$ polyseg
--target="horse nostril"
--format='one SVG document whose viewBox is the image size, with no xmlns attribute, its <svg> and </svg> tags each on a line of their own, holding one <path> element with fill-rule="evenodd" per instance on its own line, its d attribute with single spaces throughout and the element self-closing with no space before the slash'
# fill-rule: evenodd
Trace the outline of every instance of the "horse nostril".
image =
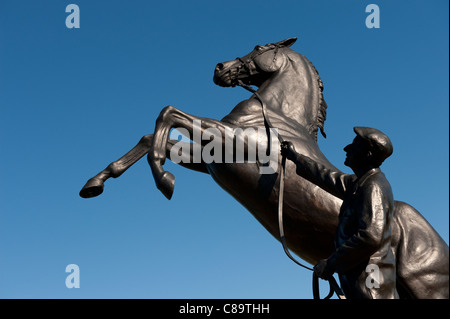
<svg viewBox="0 0 450 319">
<path fill-rule="evenodd" d="M 222 70 L 224 67 L 223 63 L 218 63 L 216 67 L 216 70 Z"/>
</svg>

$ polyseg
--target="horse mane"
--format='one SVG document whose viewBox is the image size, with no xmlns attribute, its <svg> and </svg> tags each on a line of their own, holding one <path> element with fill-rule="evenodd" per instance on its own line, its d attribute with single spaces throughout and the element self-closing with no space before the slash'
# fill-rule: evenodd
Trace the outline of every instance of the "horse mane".
<svg viewBox="0 0 450 319">
<path fill-rule="evenodd" d="M 313 70 L 319 87 L 319 105 L 317 117 L 316 122 L 317 120 L 317 126 L 320 130 L 321 133 L 324 138 L 326 138 L 326 134 L 324 130 L 324 124 L 326 120 L 328 106 L 323 96 L 323 90 L 324 88 L 323 83 L 319 75 L 319 73 L 311 61 L 309 61 L 305 56 L 305 59 Z M 316 141 L 317 141 L 317 130 L 316 128 L 314 132 Z"/>
<path fill-rule="evenodd" d="M 311 130 L 310 135 L 311 133 L 314 137 L 317 142 L 317 132 L 319 128 L 323 137 L 326 138 L 326 134 L 324 130 L 324 124 L 326 120 L 328 106 L 324 98 L 323 93 L 324 86 L 322 81 L 317 70 L 310 60 L 309 60 L 303 55 L 291 49 L 290 50 L 298 55 L 305 60 L 312 70 L 312 72 L 317 82 L 318 88 L 319 88 L 318 92 L 319 96 L 319 104 L 317 113 L 316 122 L 310 129 Z"/>
<path fill-rule="evenodd" d="M 317 70 L 312 63 L 308 60 L 309 63 L 315 72 L 319 87 L 319 105 L 317 121 L 317 126 L 318 126 L 323 137 L 326 138 L 326 134 L 324 130 L 324 124 L 326 120 L 328 106 L 323 96 L 323 90 L 324 88 L 323 83 L 321 79 Z M 317 139 L 317 130 L 316 132 L 316 141 Z"/>
</svg>

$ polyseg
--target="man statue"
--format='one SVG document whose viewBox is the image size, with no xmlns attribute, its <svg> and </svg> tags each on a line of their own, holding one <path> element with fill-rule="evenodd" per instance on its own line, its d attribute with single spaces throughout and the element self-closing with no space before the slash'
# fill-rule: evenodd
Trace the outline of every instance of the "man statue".
<svg viewBox="0 0 450 319">
<path fill-rule="evenodd" d="M 355 174 L 351 175 L 332 170 L 297 152 L 291 142 L 283 142 L 281 146 L 281 153 L 297 165 L 296 173 L 343 200 L 340 210 L 338 226 L 335 235 L 335 252 L 327 259 L 320 260 L 314 268 L 315 273 L 323 279 L 329 278 L 334 272 L 338 273 L 342 288 L 347 299 L 398 299 L 396 288 L 396 268 L 395 259 L 391 246 L 391 223 L 394 206 L 393 194 L 389 182 L 379 168 L 383 161 L 393 153 L 393 145 L 387 136 L 377 129 L 365 127 L 354 127 L 356 136 L 352 143 L 344 148 L 347 156 L 344 164 L 352 169 Z"/>
</svg>

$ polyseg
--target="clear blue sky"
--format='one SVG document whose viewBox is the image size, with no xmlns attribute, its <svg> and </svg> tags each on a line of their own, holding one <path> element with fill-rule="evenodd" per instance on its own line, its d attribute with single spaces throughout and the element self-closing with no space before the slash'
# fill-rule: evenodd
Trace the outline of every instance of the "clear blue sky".
<svg viewBox="0 0 450 319">
<path fill-rule="evenodd" d="M 0 298 L 312 298 L 311 273 L 298 267 L 285 256 L 281 246 L 250 214 L 207 175 L 192 172 L 167 161 L 166 168 L 176 176 L 175 194 L 170 202 L 156 188 L 145 158 L 118 179 L 108 181 L 102 196 L 87 200 L 79 198 L 78 192 L 87 180 L 133 147 L 142 136 L 153 132 L 155 120 L 163 107 L 170 104 L 194 115 L 221 119 L 240 101 L 249 97 L 249 93 L 239 88 L 220 88 L 211 82 L 215 64 L 246 54 L 257 44 L 264 44 L 295 36 L 299 38 L 292 48 L 308 57 L 319 71 L 325 86 L 324 95 L 329 107 L 325 128 L 329 138 L 319 138 L 320 147 L 332 163 L 345 172 L 343 147 L 354 138 L 353 126 L 372 126 L 386 132 L 394 143 L 395 153 L 382 167 L 393 187 L 395 198 L 411 204 L 422 213 L 448 244 L 449 232 L 449 66 L 448 1 L 355 1 L 234 1 L 109 1 L 63 0 L 32 1 L 0 1 L 0 258 Z M 66 6 L 72 2 L 80 6 L 80 29 L 65 28 Z M 379 4 L 381 29 L 367 29 L 365 7 L 371 3 Z M 80 289 L 65 288 L 66 266 L 73 263 L 80 266 Z"/>
</svg>

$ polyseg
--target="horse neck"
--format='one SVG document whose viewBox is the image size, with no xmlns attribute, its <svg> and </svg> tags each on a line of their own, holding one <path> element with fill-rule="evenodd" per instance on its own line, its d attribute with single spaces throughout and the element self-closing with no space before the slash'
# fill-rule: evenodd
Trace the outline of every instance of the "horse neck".
<svg viewBox="0 0 450 319">
<path fill-rule="evenodd" d="M 269 112 L 275 112 L 283 114 L 286 118 L 294 121 L 305 128 L 307 131 L 315 137 L 317 136 L 317 124 L 319 105 L 319 88 L 316 75 L 306 59 L 296 59 L 295 63 L 288 56 L 283 66 L 261 85 L 257 92 L 263 100 Z"/>
</svg>

